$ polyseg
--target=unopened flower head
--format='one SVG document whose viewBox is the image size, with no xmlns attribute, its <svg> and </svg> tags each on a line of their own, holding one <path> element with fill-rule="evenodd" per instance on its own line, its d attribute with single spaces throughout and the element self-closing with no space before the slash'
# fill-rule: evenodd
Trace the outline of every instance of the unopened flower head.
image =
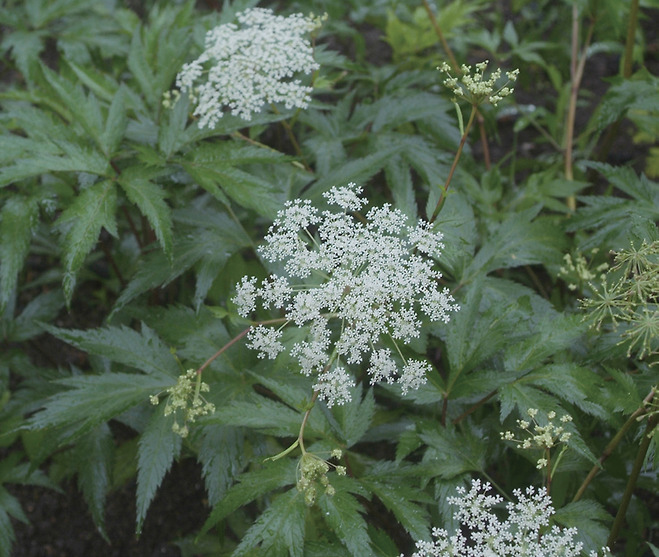
<svg viewBox="0 0 659 557">
<path fill-rule="evenodd" d="M 309 200 L 289 202 L 284 210 L 280 211 L 260 250 L 263 257 L 270 262 L 283 264 L 285 276 L 273 275 L 258 284 L 254 277 L 243 277 L 234 300 L 241 315 L 247 318 L 260 302 L 263 307 L 283 309 L 285 324 L 275 329 L 261 325 L 253 328 L 248 335 L 251 347 L 259 351 L 259 356 L 273 358 L 285 348 L 280 339 L 282 326 L 293 324 L 306 329 L 306 337 L 292 346 L 291 355 L 298 360 L 302 374 L 317 376 L 314 388 L 329 406 L 350 401 L 350 388 L 355 384 L 345 365 L 360 364 L 368 356 L 371 384 L 382 381 L 399 383 L 404 393 L 425 383 L 430 364 L 424 361 L 403 358 L 397 347 L 420 335 L 422 319 L 447 322 L 458 308 L 448 290 L 439 286 L 440 273 L 434 269 L 433 258 L 439 256 L 443 247 L 442 234 L 422 220 L 410 227 L 404 214 L 388 205 L 369 209 L 364 223 L 354 218 L 348 212 L 360 210 L 366 202 L 360 195 L 361 190 L 352 184 L 344 188 L 332 188 L 325 196 L 330 203 L 339 207 L 340 211 L 318 211 Z M 384 339 L 390 339 L 396 350 L 381 347 Z"/>
<path fill-rule="evenodd" d="M 309 452 L 305 452 L 299 461 L 297 470 L 298 476 L 296 487 L 304 496 L 305 502 L 309 507 L 315 503 L 318 493 L 320 487 L 326 495 L 332 497 L 335 493 L 335 488 L 331 485 L 327 474 L 331 468 L 335 469 L 337 474 L 341 476 L 346 476 L 346 468 L 342 466 L 337 466 Z M 341 451 L 339 449 L 339 457 L 333 450 L 332 458 L 340 458 Z"/>
<path fill-rule="evenodd" d="M 539 410 L 532 408 L 528 408 L 527 413 L 531 421 L 523 420 L 517 420 L 517 426 L 527 435 L 522 439 L 516 438 L 515 434 L 510 431 L 502 432 L 500 437 L 504 440 L 516 442 L 518 449 L 539 449 L 545 452 L 545 457 L 548 451 L 559 444 L 568 444 L 572 434 L 565 429 L 565 425 L 573 420 L 567 413 L 560 418 L 560 424 L 553 423 L 556 418 L 556 414 L 553 410 L 546 414 L 546 423 L 541 424 L 536 419 Z M 542 457 L 537 460 L 537 468 L 540 469 L 547 467 L 548 463 L 548 458 Z"/>
<path fill-rule="evenodd" d="M 416 541 L 417 550 L 411 557 L 579 557 L 584 545 L 573 540 L 578 533 L 576 528 L 561 529 L 556 526 L 549 527 L 550 517 L 555 513 L 550 496 L 544 488 L 537 490 L 531 487 L 513 492 L 517 501 L 507 503 L 508 517 L 502 522 L 492 509 L 503 502 L 502 496 L 488 494 L 492 487 L 487 483 L 483 484 L 478 480 L 474 480 L 468 493 L 465 488 L 457 488 L 460 496 L 448 498 L 448 503 L 458 508 L 452 517 L 461 525 L 453 535 L 440 528 L 433 528 L 432 533 L 434 541 Z M 610 556 L 609 548 L 602 548 L 602 556 Z M 597 553 L 591 552 L 590 557 L 596 557 Z"/>
<path fill-rule="evenodd" d="M 490 61 L 485 61 L 475 65 L 475 69 L 465 63 L 461 67 L 462 76 L 460 78 L 452 76 L 450 66 L 445 62 L 438 68 L 449 76 L 444 81 L 444 85 L 450 89 L 456 97 L 465 99 L 472 104 L 479 105 L 486 101 L 495 106 L 504 98 L 513 93 L 514 89 L 508 85 L 515 82 L 519 73 L 518 69 L 506 73 L 507 81 L 501 86 L 497 85 L 502 76 L 502 72 L 498 68 L 491 73 L 487 80 L 484 74 Z"/>
<path fill-rule="evenodd" d="M 214 404 L 206 401 L 201 393 L 209 392 L 209 386 L 201 380 L 201 375 L 191 368 L 179 377 L 176 384 L 165 391 L 168 396 L 164 411 L 165 416 L 173 414 L 177 417 L 171 429 L 183 438 L 189 434 L 188 423 L 195 422 L 197 417 L 213 413 L 215 409 Z M 151 395 L 150 400 L 151 404 L 155 405 L 159 404 L 159 395 Z M 182 425 L 178 420 L 181 415 L 183 419 Z"/>
<path fill-rule="evenodd" d="M 205 50 L 200 57 L 183 67 L 176 80 L 177 87 L 183 92 L 191 92 L 192 101 L 197 104 L 194 114 L 200 117 L 199 126 L 213 128 L 226 110 L 246 120 L 251 120 L 252 114 L 260 111 L 265 103 L 282 103 L 289 109 L 294 107 L 305 108 L 310 101 L 311 87 L 305 86 L 293 76 L 301 74 L 310 74 L 319 67 L 313 58 L 312 46 L 305 37 L 319 26 L 319 19 L 296 14 L 286 17 L 274 15 L 270 9 L 253 8 L 237 14 L 239 25 L 223 24 L 209 31 L 205 40 Z"/>
</svg>

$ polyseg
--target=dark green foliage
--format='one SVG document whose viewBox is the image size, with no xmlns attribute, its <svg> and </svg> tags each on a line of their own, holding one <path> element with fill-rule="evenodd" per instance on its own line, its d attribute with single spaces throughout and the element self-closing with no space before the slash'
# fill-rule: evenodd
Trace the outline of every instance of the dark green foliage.
<svg viewBox="0 0 659 557">
<path fill-rule="evenodd" d="M 447 182 L 471 107 L 457 104 L 436 66 L 448 60 L 423 2 L 301 0 L 277 5 L 287 11 L 330 13 L 317 38 L 313 102 L 304 110 L 265 107 L 248 122 L 227 112 L 213 129 L 200 129 L 187 95 L 168 108 L 163 104 L 183 64 L 199 56 L 206 31 L 257 2 L 226 0 L 215 13 L 202 10 L 203 3 L 58 0 L 7 0 L 0 9 L 5 77 L 0 90 L 0 483 L 0 557 L 11 555 L 15 525 L 27 521 L 26 513 L 5 484 L 20 483 L 57 489 L 57 479 L 74 476 L 98 530 L 108 540 L 105 506 L 109 493 L 136 478 L 136 533 L 140 531 L 167 473 L 184 458 L 198 461 L 209 507 L 203 528 L 175 541 L 186 555 L 337 557 L 410 554 L 416 540 L 430 540 L 432 527 L 458 528 L 447 499 L 474 477 L 492 482 L 505 499 L 529 485 L 551 485 L 557 526 L 576 527 L 587 551 L 606 544 L 645 431 L 651 439 L 629 511 L 645 504 L 638 492 L 656 494 L 658 451 L 656 337 L 630 348 L 630 324 L 595 319 L 586 308 L 599 290 L 603 263 L 614 264 L 612 254 L 658 242 L 659 192 L 655 176 L 606 155 L 604 136 L 620 121 L 633 123 L 637 134 L 621 137 L 625 142 L 657 140 L 657 68 L 637 29 L 632 59 L 639 66 L 631 77 L 587 74 L 576 109 L 584 128 L 576 128 L 570 172 L 564 168 L 572 65 L 565 35 L 573 20 L 570 2 L 513 0 L 501 10 L 482 0 L 442 2 L 436 17 L 459 64 L 487 56 L 505 70 L 521 68 L 516 94 L 495 107 L 484 103 L 466 140 L 452 177 Z M 436 265 L 460 306 L 448 324 L 424 322 L 420 336 L 401 348 L 400 358 L 423 358 L 433 366 L 425 385 L 403 397 L 398 385 L 370 385 L 365 362 L 350 368 L 356 380 L 351 402 L 330 408 L 312 395 L 316 377 L 300 374 L 297 359 L 284 352 L 275 360 L 258 359 L 242 337 L 251 323 L 281 318 L 281 311 L 256 311 L 249 321 L 236 312 L 235 286 L 245 274 L 262 278 L 281 270 L 257 252 L 267 230 L 287 201 L 306 198 L 323 210 L 328 205 L 321 194 L 352 181 L 363 187 L 371 208 L 389 203 L 413 220 L 430 217 L 442 199 L 435 225 L 446 245 Z M 533 409 L 571 415 L 569 447 L 550 479 L 535 467 L 539 454 L 500 437 Z M 590 49 L 614 64 L 623 48 L 630 8 L 625 2 L 574 2 L 579 23 L 593 26 Z M 172 410 L 177 379 L 188 370 L 197 370 L 210 390 L 197 393 L 216 410 L 189 421 L 185 439 L 171 430 L 183 414 Z M 659 530 L 655 506 L 638 514 L 620 536 L 625 557 L 642 557 Z M 301 454 L 327 461 L 326 480 L 310 507 L 302 485 Z M 650 288 L 637 309 L 656 330 L 657 292 Z M 611 273 L 609 285 L 634 284 L 639 268 Z M 591 273 L 567 269 L 565 255 L 581 256 Z M 306 333 L 286 327 L 282 341 L 289 347 Z M 572 500 L 592 468 L 600 471 Z M 491 164 L 486 164 L 482 137 L 486 137 Z"/>
</svg>

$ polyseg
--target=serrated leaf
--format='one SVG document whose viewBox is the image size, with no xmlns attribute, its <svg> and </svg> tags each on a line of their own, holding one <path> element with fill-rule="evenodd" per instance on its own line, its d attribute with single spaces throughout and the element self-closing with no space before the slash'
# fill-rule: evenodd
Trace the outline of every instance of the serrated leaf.
<svg viewBox="0 0 659 557">
<path fill-rule="evenodd" d="M 18 274 L 22 268 L 30 247 L 33 230 L 37 222 L 38 208 L 35 200 L 14 196 L 6 200 L 0 212 L 0 310 L 5 307 L 17 284 Z"/>
<path fill-rule="evenodd" d="M 53 383 L 70 388 L 47 398 L 43 408 L 28 420 L 26 429 L 42 429 L 73 426 L 67 435 L 74 437 L 82 435 L 137 404 L 143 403 L 150 396 L 172 386 L 173 381 L 161 375 L 142 375 L 122 373 L 108 373 L 101 375 L 77 376 L 58 380 Z"/>
<path fill-rule="evenodd" d="M 269 507 L 263 512 L 252 526 L 247 530 L 240 543 L 232 555 L 236 557 L 247 554 L 250 550 L 259 547 L 259 555 L 277 557 L 288 555 L 294 557 L 303 557 L 304 553 L 305 523 L 306 506 L 302 494 L 296 489 L 290 489 L 285 493 L 276 497 Z"/>
<path fill-rule="evenodd" d="M 78 477 L 78 485 L 82 492 L 96 526 L 105 540 L 110 543 L 105 527 L 104 507 L 107 493 L 110 487 L 114 449 L 114 443 L 112 434 L 107 424 L 101 424 L 80 439 L 76 444 L 75 448 Z"/>
<path fill-rule="evenodd" d="M 432 465 L 433 475 L 437 475 L 444 479 L 449 479 L 467 472 L 478 472 L 484 469 L 486 455 L 488 450 L 487 446 L 480 437 L 468 431 L 457 432 L 453 427 L 447 427 L 442 428 L 424 429 L 419 435 L 428 447 L 423 458 L 423 465 Z"/>
<path fill-rule="evenodd" d="M 561 351 L 569 349 L 586 330 L 588 326 L 579 315 L 560 314 L 547 316 L 539 325 L 536 332 L 522 341 L 509 346 L 504 355 L 504 365 L 506 369 L 520 371 L 532 369 L 544 362 L 546 358 Z"/>
<path fill-rule="evenodd" d="M 346 478 L 334 477 L 331 484 L 336 488 L 335 496 L 320 496 L 316 504 L 321 508 L 323 520 L 354 557 L 372 555 L 371 543 L 367 530 L 367 525 L 362 515 L 366 511 L 350 491 L 353 480 Z"/>
<path fill-rule="evenodd" d="M 102 228 L 106 229 L 112 235 L 117 236 L 117 229 L 115 216 L 117 195 L 115 184 L 109 180 L 104 180 L 85 189 L 63 213 L 58 221 L 58 226 L 65 231 L 63 242 L 63 257 L 66 273 L 64 283 L 64 290 L 67 303 L 70 303 L 75 283 L 75 278 L 86 257 L 96 244 Z"/>
<path fill-rule="evenodd" d="M 255 163 L 270 164 L 284 161 L 288 159 L 279 152 L 247 146 L 241 146 L 230 143 L 214 143 L 197 147 L 184 159 L 178 161 L 193 179 L 217 198 L 216 191 L 218 185 L 222 192 L 243 207 L 249 208 L 266 217 L 272 218 L 285 202 L 285 192 L 281 186 L 239 168 L 236 166 Z"/>
<path fill-rule="evenodd" d="M 213 415 L 207 418 L 205 422 L 245 427 L 261 430 L 266 433 L 280 437 L 297 437 L 302 417 L 299 413 L 280 403 L 258 395 L 254 395 L 247 401 L 231 401 L 221 407 L 217 408 Z"/>
<path fill-rule="evenodd" d="M 72 329 L 62 329 L 48 325 L 44 325 L 44 329 L 61 340 L 70 344 L 93 355 L 101 356 L 115 362 L 120 363 L 148 374 L 152 374 L 170 381 L 178 376 L 180 372 L 179 368 L 169 349 L 150 328 L 143 324 L 141 332 L 136 331 L 125 326 L 116 327 L 112 326 L 84 331 Z"/>
<path fill-rule="evenodd" d="M 275 461 L 269 461 L 263 464 L 261 468 L 242 474 L 238 479 L 238 483 L 231 487 L 226 496 L 216 505 L 200 531 L 200 535 L 204 535 L 212 527 L 239 508 L 264 495 L 276 489 L 296 483 L 296 461 L 285 459 Z"/>
<path fill-rule="evenodd" d="M 155 173 L 140 167 L 129 167 L 122 172 L 118 179 L 120 185 L 126 194 L 129 200 L 137 206 L 142 214 L 146 217 L 153 229 L 159 242 L 166 254 L 171 257 L 172 245 L 172 228 L 171 211 L 165 200 L 165 193 L 161 186 L 151 181 Z"/>
<path fill-rule="evenodd" d="M 598 551 L 605 545 L 610 530 L 603 524 L 610 523 L 611 517 L 601 505 L 594 501 L 590 500 L 580 500 L 580 501 L 569 503 L 560 509 L 558 509 L 552 518 L 557 523 L 567 528 L 576 528 L 577 532 L 574 540 L 583 542 L 585 551 Z"/>
<path fill-rule="evenodd" d="M 341 428 L 341 434 L 347 449 L 360 441 L 363 436 L 370 427 L 375 413 L 375 402 L 373 394 L 373 389 L 367 389 L 362 400 L 362 392 L 361 383 L 352 394 L 352 400 L 336 408 L 334 414 Z"/>
<path fill-rule="evenodd" d="M 147 511 L 157 490 L 173 462 L 180 452 L 182 444 L 182 437 L 172 431 L 173 416 L 165 417 L 159 408 L 152 416 L 138 443 L 138 466 L 136 504 L 136 533 L 140 535 Z"/>
<path fill-rule="evenodd" d="M 375 153 L 366 156 L 362 158 L 349 161 L 338 167 L 333 169 L 330 173 L 314 183 L 309 189 L 307 193 L 309 198 L 314 199 L 320 199 L 322 193 L 337 185 L 346 185 L 350 182 L 354 182 L 358 184 L 362 184 L 381 170 L 384 166 L 391 155 L 395 152 L 396 148 L 392 146 L 388 148 L 380 149 Z"/>
<path fill-rule="evenodd" d="M 556 233 L 556 225 L 552 222 L 540 219 L 532 220 L 537 212 L 537 208 L 532 208 L 507 219 L 489 236 L 465 271 L 463 281 L 471 280 L 479 274 L 487 274 L 498 269 L 519 267 L 523 265 L 544 264 L 550 262 L 559 263 L 562 259 L 564 251 L 563 241 Z"/>
<path fill-rule="evenodd" d="M 377 496 L 387 509 L 388 508 L 413 539 L 430 539 L 430 531 L 429 516 L 425 509 L 412 501 L 417 490 L 409 484 L 401 482 L 394 474 L 389 475 L 383 470 L 383 474 L 376 477 L 364 477 L 359 480 L 367 489 Z M 386 477 L 389 481 L 381 479 Z"/>
<path fill-rule="evenodd" d="M 0 557 L 11 557 L 12 551 L 12 546 L 15 539 L 15 534 L 12 523 L 10 513 L 7 511 L 17 505 L 21 508 L 18 502 L 4 487 L 0 486 Z M 13 517 L 21 519 L 26 523 L 27 520 L 21 510 L 21 515 Z"/>
<path fill-rule="evenodd" d="M 166 285 L 188 270 L 199 261 L 214 261 L 213 268 L 220 268 L 234 252 L 249 244 L 249 240 L 241 229 L 223 213 L 213 212 L 213 223 L 206 228 L 205 216 L 202 211 L 197 211 L 197 227 L 194 234 L 181 233 L 174 239 L 173 258 L 171 263 L 163 252 L 152 252 L 141 261 L 137 271 L 119 297 L 113 310 L 115 312 L 140 295 L 156 287 Z M 203 299 L 213 281 L 205 280 L 196 287 L 195 300 Z M 180 220 L 177 212 L 176 221 Z"/>
<path fill-rule="evenodd" d="M 232 427 L 204 424 L 198 458 L 202 466 L 202 471 L 210 505 L 214 507 L 225 495 L 234 478 L 242 467 L 243 455 L 243 435 L 241 429 Z"/>
<path fill-rule="evenodd" d="M 447 384 L 447 390 L 449 394 L 457 384 L 459 379 L 502 348 L 507 341 L 506 330 L 502 325 L 507 312 L 512 310 L 495 305 L 490 305 L 489 300 L 483 298 L 485 291 L 482 280 L 468 286 L 466 296 L 461 304 L 461 309 L 451 320 L 451 326 L 446 329 L 446 343 L 450 369 Z"/>
<path fill-rule="evenodd" d="M 108 159 L 112 157 L 119 146 L 126 130 L 127 125 L 126 102 L 125 104 L 126 91 L 125 86 L 122 84 L 113 96 L 111 104 L 109 108 L 104 128 L 99 137 L 99 143 L 102 150 Z"/>
</svg>

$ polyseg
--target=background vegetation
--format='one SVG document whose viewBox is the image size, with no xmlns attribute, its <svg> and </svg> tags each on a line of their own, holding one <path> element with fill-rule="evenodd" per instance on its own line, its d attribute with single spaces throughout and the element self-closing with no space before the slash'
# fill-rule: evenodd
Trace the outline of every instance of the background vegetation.
<svg viewBox="0 0 659 557">
<path fill-rule="evenodd" d="M 0 136 L 0 555 L 27 555 L 27 486 L 80 491 L 99 534 L 125 555 L 130 543 L 113 535 L 105 504 L 119 491 L 135 493 L 132 535 L 142 531 L 150 506 L 169 472 L 188 471 L 163 488 L 195 500 L 196 525 L 175 516 L 175 526 L 158 531 L 159 542 L 175 544 L 183 555 L 395 555 L 412 552 L 413 540 L 430 539 L 431 526 L 452 526 L 447 497 L 475 476 L 493 482 L 502 493 L 549 481 L 535 466 L 540 455 L 500 439 L 531 408 L 572 415 L 570 444 L 550 482 L 558 526 L 576 527 L 588 551 L 610 543 L 616 556 L 658 555 L 657 430 L 659 243 L 659 151 L 656 0 L 455 0 L 431 4 L 414 0 L 261 2 L 279 13 L 328 13 L 315 45 L 317 72 L 312 105 L 303 111 L 263 111 L 249 123 L 226 114 L 214 130 L 198 128 L 185 97 L 170 110 L 161 103 L 181 67 L 201 53 L 205 32 L 257 2 L 137 2 L 113 0 L 5 0 L 0 11 L 2 66 Z M 174 385 L 182 370 L 198 368 L 247 326 L 230 300 L 242 275 L 266 276 L 268 269 L 254 251 L 287 199 L 304 198 L 320 204 L 324 190 L 353 181 L 363 186 L 372 206 L 390 202 L 411 218 L 430 218 L 443 192 L 447 195 L 437 221 L 447 247 L 437 263 L 461 308 L 448 325 L 427 324 L 410 350 L 426 356 L 435 368 L 426 385 L 406 396 L 387 386 L 370 387 L 361 375 L 351 403 L 330 410 L 318 402 L 304 433 L 308 449 L 321 454 L 340 446 L 348 475 L 331 477 L 337 493 L 308 508 L 295 488 L 298 454 L 264 463 L 296 439 L 313 384 L 284 360 L 262 361 L 239 341 L 203 370 L 216 412 L 198 420 L 185 440 L 172 431 L 172 419 L 148 398 Z M 515 93 L 497 106 L 482 105 L 448 189 L 444 188 L 461 139 L 456 107 L 437 67 L 486 60 L 494 67 L 521 69 Z M 81 534 L 65 526 L 58 529 L 69 539 Z M 95 541 L 93 555 L 111 550 Z"/>
</svg>

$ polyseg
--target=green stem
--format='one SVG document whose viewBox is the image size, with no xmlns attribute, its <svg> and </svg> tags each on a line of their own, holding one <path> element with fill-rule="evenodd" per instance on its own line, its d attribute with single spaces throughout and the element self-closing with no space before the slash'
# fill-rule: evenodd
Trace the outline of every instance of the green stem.
<svg viewBox="0 0 659 557">
<path fill-rule="evenodd" d="M 606 446 L 597 462 L 590 471 L 572 500 L 574 502 L 580 500 L 591 481 L 602 468 L 604 461 L 612 454 L 627 432 L 638 419 L 647 412 L 646 405 L 652 401 L 656 392 L 656 388 L 653 388 L 643 401 L 642 405 L 632 414 L 611 441 Z"/>
<path fill-rule="evenodd" d="M 477 112 L 477 106 L 472 104 L 472 110 L 464 132 L 461 139 L 458 149 L 455 156 L 447 178 L 436 206 L 430 221 L 431 225 L 435 221 L 439 214 L 444 203 L 447 192 L 458 163 L 461 157 L 462 152 Z"/>
<path fill-rule="evenodd" d="M 607 546 L 612 549 L 624 522 L 626 513 L 641 470 L 651 441 L 653 431 L 659 420 L 659 415 L 655 414 L 648 420 L 644 434 L 640 445 L 619 507 L 607 542 Z"/>
<path fill-rule="evenodd" d="M 308 420 L 310 414 L 315 404 L 315 402 L 319 394 L 319 391 L 314 391 L 314 392 L 304 416 L 296 443 L 299 443 L 300 448 L 303 456 L 306 452 L 304 445 L 304 430 Z"/>
</svg>

